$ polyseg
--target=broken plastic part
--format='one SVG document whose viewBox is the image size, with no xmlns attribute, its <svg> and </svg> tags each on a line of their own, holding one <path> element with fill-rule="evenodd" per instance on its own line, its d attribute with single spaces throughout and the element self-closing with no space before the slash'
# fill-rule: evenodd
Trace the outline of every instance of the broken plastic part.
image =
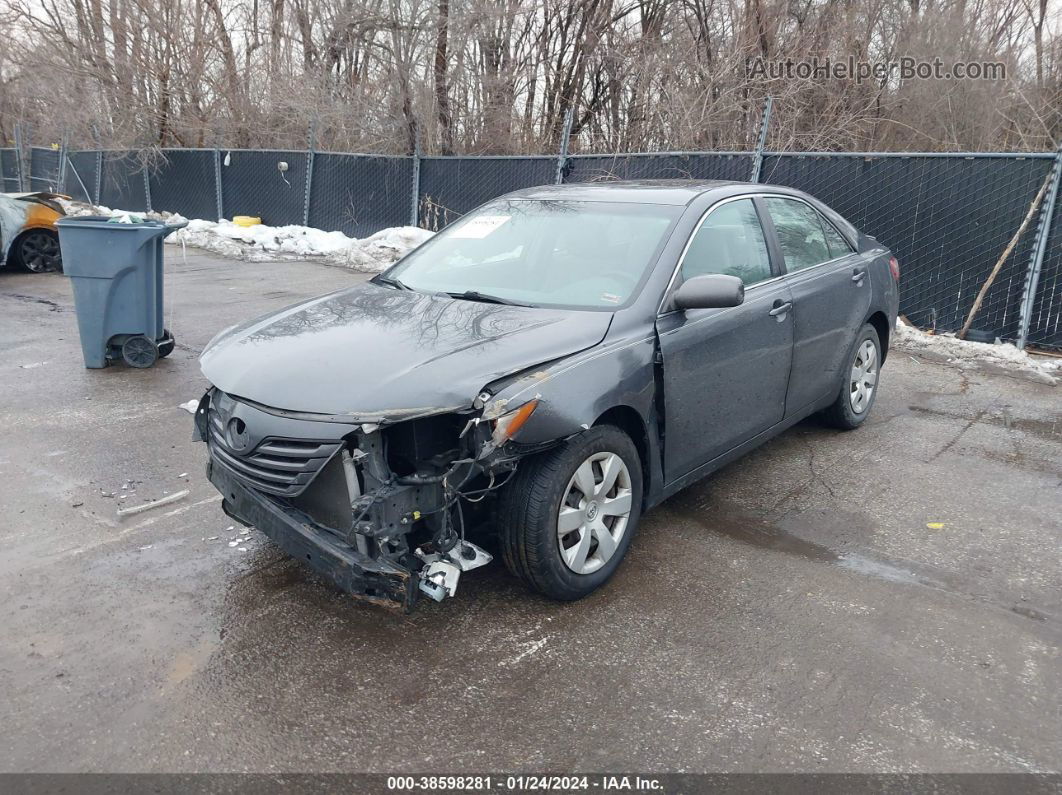
<svg viewBox="0 0 1062 795">
<path fill-rule="evenodd" d="M 438 562 L 447 562 L 453 564 L 463 571 L 470 571 L 485 565 L 493 560 L 492 555 L 474 543 L 464 540 L 458 540 L 450 550 L 442 553 L 436 552 L 426 553 L 419 548 L 415 550 L 415 555 L 429 565 Z M 422 573 L 423 578 L 428 571 L 426 567 Z"/>
<path fill-rule="evenodd" d="M 451 561 L 463 571 L 469 571 L 487 564 L 493 559 L 490 554 L 477 545 L 467 541 L 459 541 L 447 555 Z"/>
<path fill-rule="evenodd" d="M 492 443 L 496 448 L 510 439 L 528 420 L 537 407 L 540 400 L 536 397 L 518 408 L 499 417 L 494 422 L 494 430 L 492 436 Z"/>
<path fill-rule="evenodd" d="M 438 560 L 431 563 L 422 571 L 419 589 L 433 599 L 440 602 L 446 597 L 455 595 L 461 571 L 455 564 L 445 561 Z"/>
</svg>

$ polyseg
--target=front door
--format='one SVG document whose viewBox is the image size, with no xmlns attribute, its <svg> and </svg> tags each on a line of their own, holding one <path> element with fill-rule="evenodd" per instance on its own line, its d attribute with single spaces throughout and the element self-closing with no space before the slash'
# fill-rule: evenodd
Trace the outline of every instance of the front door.
<svg viewBox="0 0 1062 795">
<path fill-rule="evenodd" d="M 662 358 L 664 401 L 664 461 L 666 481 L 673 481 L 757 435 L 783 419 L 793 344 L 792 301 L 788 286 L 772 267 L 757 209 L 749 197 L 721 203 L 709 211 L 692 238 L 682 260 L 677 281 L 707 273 L 725 273 L 741 277 L 746 286 L 745 300 L 739 307 L 669 311 L 658 317 L 657 330 Z"/>
</svg>

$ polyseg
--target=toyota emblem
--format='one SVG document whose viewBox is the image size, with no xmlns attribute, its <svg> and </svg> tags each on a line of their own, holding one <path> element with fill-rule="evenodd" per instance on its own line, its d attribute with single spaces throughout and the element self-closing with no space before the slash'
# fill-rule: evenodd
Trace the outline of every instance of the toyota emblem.
<svg viewBox="0 0 1062 795">
<path fill-rule="evenodd" d="M 226 439 L 230 448 L 236 451 L 243 451 L 248 447 L 249 438 L 246 425 L 242 419 L 238 418 L 233 418 L 227 423 L 226 434 Z"/>
</svg>

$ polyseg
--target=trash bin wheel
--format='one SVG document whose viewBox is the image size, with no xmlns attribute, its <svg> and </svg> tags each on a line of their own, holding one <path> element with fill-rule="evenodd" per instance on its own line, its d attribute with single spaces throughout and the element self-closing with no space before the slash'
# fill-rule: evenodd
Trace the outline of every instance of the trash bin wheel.
<svg viewBox="0 0 1062 795">
<path fill-rule="evenodd" d="M 154 365 L 159 357 L 159 348 L 154 342 L 143 336 L 131 336 L 123 342 L 121 351 L 123 360 L 128 366 L 138 368 L 148 368 Z"/>
<path fill-rule="evenodd" d="M 158 343 L 158 354 L 159 358 L 165 358 L 174 350 L 175 344 L 175 339 L 172 334 L 168 329 L 164 329 L 163 337 Z"/>
</svg>

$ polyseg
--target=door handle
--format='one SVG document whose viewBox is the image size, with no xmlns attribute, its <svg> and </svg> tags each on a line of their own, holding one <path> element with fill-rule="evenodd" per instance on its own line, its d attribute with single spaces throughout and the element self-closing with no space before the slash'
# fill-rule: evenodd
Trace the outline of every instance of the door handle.
<svg viewBox="0 0 1062 795">
<path fill-rule="evenodd" d="M 780 320 L 792 307 L 792 302 L 781 302 L 780 300 L 776 300 L 773 307 L 769 312 L 769 316 L 779 317 Z"/>
<path fill-rule="evenodd" d="M 866 270 L 857 270 L 859 269 L 853 271 L 852 280 L 854 282 L 860 282 L 866 275 Z"/>
</svg>

